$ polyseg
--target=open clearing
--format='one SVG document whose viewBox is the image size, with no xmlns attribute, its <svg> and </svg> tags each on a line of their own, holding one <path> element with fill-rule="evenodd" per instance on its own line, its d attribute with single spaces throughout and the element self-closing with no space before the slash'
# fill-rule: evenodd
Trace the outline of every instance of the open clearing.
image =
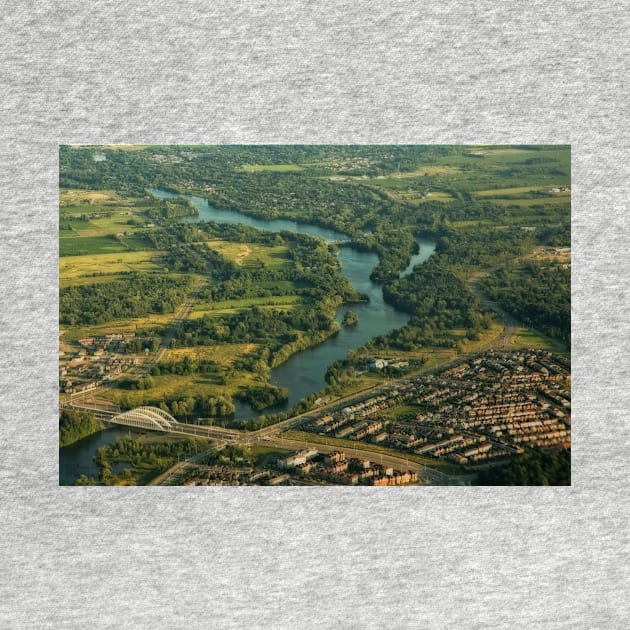
<svg viewBox="0 0 630 630">
<path fill-rule="evenodd" d="M 514 345 L 532 348 L 551 350 L 558 350 L 558 345 L 544 338 L 534 331 L 524 328 L 519 328 L 517 334 L 513 340 Z"/>
<path fill-rule="evenodd" d="M 208 246 L 236 264 L 245 267 L 258 267 L 265 266 L 271 268 L 286 268 L 291 266 L 291 261 L 288 255 L 288 247 L 284 245 L 276 246 L 269 246 L 256 243 L 238 243 L 220 240 L 207 241 Z"/>
<path fill-rule="evenodd" d="M 166 314 L 152 314 L 142 317 L 115 320 L 96 325 L 92 325 L 69 327 L 65 328 L 64 338 L 70 340 L 74 340 L 89 336 L 103 336 L 109 333 L 134 333 L 142 331 L 147 331 L 170 324 L 175 319 L 176 313 L 170 313 Z"/>
<path fill-rule="evenodd" d="M 517 195 L 525 193 L 535 192 L 551 194 L 548 187 L 533 186 L 527 186 L 523 187 L 501 188 L 477 191 L 473 194 L 480 196 L 507 195 Z M 570 192 L 564 192 L 562 193 L 554 193 L 557 195 L 570 196 Z"/>
<path fill-rule="evenodd" d="M 293 308 L 292 307 L 301 300 L 300 296 L 292 295 L 287 296 L 268 296 L 221 301 L 209 302 L 211 301 L 200 301 L 195 304 L 191 319 L 197 319 L 206 314 L 214 314 L 218 311 L 225 312 L 231 312 L 241 310 L 255 306 L 268 306 Z"/>
<path fill-rule="evenodd" d="M 107 217 L 90 218 L 89 221 L 83 221 L 60 218 L 60 233 L 62 237 L 69 236 L 80 236 L 84 237 L 97 236 L 104 236 L 114 234 L 125 234 L 129 235 L 139 230 L 145 230 L 144 226 L 136 226 L 128 224 L 132 213 L 126 209 L 122 209 L 120 213 L 113 216 Z M 71 227 L 71 232 L 62 234 L 67 227 Z"/>
<path fill-rule="evenodd" d="M 410 172 L 400 172 L 387 175 L 385 178 L 400 179 L 416 178 L 418 177 L 438 175 L 449 175 L 459 173 L 461 169 L 455 166 L 445 165 L 432 165 L 427 164 L 419 167 L 414 171 Z M 378 181 L 378 177 L 376 180 L 369 180 L 372 181 Z"/>
<path fill-rule="evenodd" d="M 151 243 L 139 234 L 131 234 L 119 237 L 110 234 L 103 236 L 62 236 L 59 240 L 59 253 L 60 257 L 69 256 L 111 254 L 151 249 Z"/>
<path fill-rule="evenodd" d="M 493 156 L 508 155 L 513 155 L 532 154 L 532 151 L 525 149 L 520 149 L 511 147 L 499 148 L 491 148 L 483 146 L 476 147 L 471 147 L 471 153 L 482 153 L 485 155 Z"/>
<path fill-rule="evenodd" d="M 531 207 L 549 205 L 563 205 L 561 204 L 570 205 L 570 196 L 553 196 L 524 199 L 513 198 L 505 199 L 492 199 L 492 204 L 499 206 L 506 206 Z"/>
<path fill-rule="evenodd" d="M 183 375 L 177 375 L 169 374 L 152 377 L 156 386 L 143 390 L 136 390 L 114 389 L 105 391 L 101 397 L 119 404 L 123 402 L 133 408 L 156 403 L 165 399 L 180 398 L 193 398 L 204 395 L 221 396 L 230 399 L 243 387 L 247 387 L 255 385 L 260 385 L 260 381 L 248 372 L 241 372 L 227 385 L 220 384 L 220 376 L 213 374 L 203 375 L 199 374 Z"/>
<path fill-rule="evenodd" d="M 64 189 L 59 191 L 59 201 L 60 205 L 72 205 L 79 204 L 83 201 L 87 202 L 86 205 L 96 202 L 112 201 L 119 202 L 121 198 L 113 191 L 92 191 L 80 189 Z"/>
<path fill-rule="evenodd" d="M 444 192 L 437 191 L 428 193 L 423 197 L 417 200 L 420 203 L 431 201 L 448 202 L 454 199 L 451 194 Z"/>
<path fill-rule="evenodd" d="M 148 273 L 162 271 L 163 267 L 159 263 L 162 253 L 155 250 L 143 250 L 145 251 L 125 252 L 93 255 L 69 256 L 60 258 L 59 267 L 59 274 L 61 285 L 64 286 L 64 281 L 82 278 L 84 283 L 89 283 L 102 275 L 117 274 L 129 272 L 139 272 Z"/>
<path fill-rule="evenodd" d="M 169 349 L 164 356 L 164 362 L 181 362 L 187 356 L 196 360 L 211 360 L 222 366 L 230 367 L 238 356 L 248 355 L 255 351 L 259 346 L 259 344 L 248 343 L 246 344 L 228 344 L 208 346 L 201 346 L 185 348 Z"/>
<path fill-rule="evenodd" d="M 277 164 L 275 165 L 244 165 L 243 168 L 246 172 L 298 172 L 303 170 L 303 168 L 297 165 L 293 164 Z"/>
</svg>

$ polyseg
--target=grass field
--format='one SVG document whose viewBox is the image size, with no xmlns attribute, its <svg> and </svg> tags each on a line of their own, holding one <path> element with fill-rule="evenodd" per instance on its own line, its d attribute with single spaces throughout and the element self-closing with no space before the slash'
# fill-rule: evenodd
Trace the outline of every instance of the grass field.
<svg viewBox="0 0 630 630">
<path fill-rule="evenodd" d="M 252 354 L 259 346 L 259 344 L 247 343 L 249 344 L 228 344 L 208 346 L 201 346 L 186 348 L 171 349 L 167 351 L 164 357 L 164 362 L 180 362 L 187 356 L 197 360 L 211 360 L 221 366 L 227 367 L 231 366 L 237 357 Z"/>
<path fill-rule="evenodd" d="M 219 240 L 206 241 L 208 246 L 236 264 L 245 268 L 256 268 L 263 265 L 269 268 L 286 268 L 290 267 L 292 263 L 288 255 L 288 247 L 284 245 L 276 246 L 269 246 L 256 243 L 237 243 Z"/>
<path fill-rule="evenodd" d="M 134 234 L 118 237 L 113 235 L 97 236 L 61 236 L 59 240 L 59 253 L 60 257 L 78 255 L 111 254 L 114 253 L 151 249 L 151 243 L 140 235 Z"/>
<path fill-rule="evenodd" d="M 422 198 L 418 199 L 418 202 L 421 203 L 429 201 L 449 202 L 455 199 L 449 193 L 438 191 L 430 192 Z"/>
<path fill-rule="evenodd" d="M 534 331 L 524 328 L 519 328 L 518 333 L 514 338 L 514 346 L 533 348 L 548 350 L 557 350 L 559 346 L 551 341 L 544 338 Z"/>
<path fill-rule="evenodd" d="M 569 198 L 565 196 L 551 196 L 549 197 L 532 198 L 522 199 L 515 198 L 503 199 L 492 199 L 492 203 L 498 206 L 508 207 L 515 206 L 520 208 L 527 207 L 536 210 L 544 210 L 544 206 L 559 206 L 564 205 L 569 206 L 570 204 Z"/>
<path fill-rule="evenodd" d="M 522 187 L 502 188 L 475 191 L 475 195 L 480 196 L 490 196 L 494 195 L 498 196 L 511 195 L 516 195 L 533 192 L 548 192 L 544 188 L 537 186 L 526 186 Z"/>
<path fill-rule="evenodd" d="M 410 172 L 403 172 L 391 174 L 384 178 L 400 179 L 417 178 L 426 176 L 441 175 L 452 175 L 461 171 L 460 167 L 448 165 L 439 165 L 427 164 L 420 167 L 414 171 Z M 378 181 L 378 177 L 376 180 L 369 180 L 372 181 Z"/>
<path fill-rule="evenodd" d="M 243 166 L 243 170 L 250 172 L 298 172 L 303 170 L 303 167 L 293 164 L 276 164 L 274 165 L 247 165 Z"/>
<path fill-rule="evenodd" d="M 154 250 L 145 250 L 143 251 L 109 253 L 94 255 L 68 256 L 60 258 L 59 265 L 59 276 L 61 286 L 66 286 L 70 284 L 91 283 L 101 277 L 91 274 L 119 274 L 133 271 L 147 273 L 162 271 L 164 267 L 159 264 L 161 252 Z"/>
<path fill-rule="evenodd" d="M 201 301 L 195 304 L 191 317 L 193 319 L 197 319 L 207 313 L 214 314 L 218 311 L 225 312 L 238 311 L 255 306 L 273 306 L 289 308 L 293 308 L 295 304 L 301 301 L 300 296 L 292 295 L 287 296 L 271 296 L 212 302 L 206 301 Z"/>
<path fill-rule="evenodd" d="M 61 231 L 70 226 L 72 231 L 68 235 L 74 235 L 83 237 L 104 236 L 110 234 L 126 233 L 130 235 L 135 231 L 147 229 L 143 226 L 135 226 L 129 224 L 129 220 L 132 215 L 130 211 L 123 209 L 120 213 L 112 216 L 106 217 L 91 218 L 87 221 L 60 218 L 60 236 L 66 235 Z"/>
<path fill-rule="evenodd" d="M 200 395 L 222 396 L 230 400 L 241 387 L 246 387 L 260 384 L 253 375 L 247 372 L 239 372 L 237 377 L 227 385 L 221 384 L 219 375 L 209 374 L 175 375 L 171 374 L 152 377 L 155 384 L 153 388 L 142 390 L 134 390 L 114 389 L 105 391 L 101 397 L 119 404 L 124 402 L 132 407 L 136 407 L 151 404 L 158 404 L 165 399 L 194 397 Z"/>
<path fill-rule="evenodd" d="M 79 189 L 61 189 L 59 192 L 59 202 L 61 206 L 68 205 L 76 205 L 84 201 L 88 202 L 85 207 L 89 208 L 91 204 L 98 204 L 102 205 L 105 202 L 120 202 L 120 197 L 113 191 L 94 191 Z"/>
<path fill-rule="evenodd" d="M 148 331 L 170 324 L 175 319 L 175 313 L 170 313 L 166 314 L 151 314 L 143 317 L 124 319 L 119 319 L 97 325 L 67 327 L 63 329 L 64 333 L 64 339 L 69 340 L 73 340 L 88 336 L 102 336 L 109 333 L 126 333 Z"/>
<path fill-rule="evenodd" d="M 474 341 L 469 340 L 466 338 L 464 330 L 454 330 L 453 333 L 454 337 L 458 338 L 462 346 L 462 352 L 476 352 L 495 339 L 502 333 L 504 327 L 503 324 L 493 323 L 488 330 L 483 332 L 478 340 Z"/>
<path fill-rule="evenodd" d="M 418 406 L 414 405 L 400 405 L 388 408 L 386 413 L 391 417 L 395 418 L 399 418 L 418 414 L 420 410 Z"/>
</svg>

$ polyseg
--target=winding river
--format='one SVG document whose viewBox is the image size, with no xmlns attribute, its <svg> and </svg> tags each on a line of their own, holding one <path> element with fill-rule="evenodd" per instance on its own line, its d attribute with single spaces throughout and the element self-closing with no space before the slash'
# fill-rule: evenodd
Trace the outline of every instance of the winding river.
<svg viewBox="0 0 630 630">
<path fill-rule="evenodd" d="M 271 382 L 278 386 L 287 388 L 289 392 L 289 402 L 266 411 L 274 412 L 287 410 L 311 393 L 322 390 L 326 386 L 325 377 L 326 368 L 335 361 L 346 357 L 348 350 L 355 350 L 377 335 L 385 334 L 404 325 L 409 319 L 408 315 L 398 311 L 384 302 L 381 286 L 372 281 L 369 276 L 378 263 L 377 254 L 357 251 L 349 247 L 341 247 L 338 254 L 342 272 L 357 290 L 369 296 L 370 303 L 339 307 L 335 318 L 340 324 L 346 311 L 350 308 L 358 314 L 359 320 L 356 325 L 342 328 L 339 333 L 315 347 L 296 354 L 271 372 Z M 188 222 L 213 221 L 220 223 L 242 223 L 258 229 L 277 232 L 285 230 L 322 238 L 327 242 L 348 240 L 348 235 L 330 229 L 283 219 L 262 220 L 231 210 L 219 210 L 202 198 L 152 189 L 150 193 L 160 198 L 184 197 L 193 203 L 199 211 L 199 215 L 184 217 L 181 221 Z M 419 251 L 412 259 L 402 275 L 410 273 L 416 265 L 426 260 L 435 251 L 435 242 L 428 239 L 418 239 Z M 236 420 L 257 415 L 248 405 L 236 402 Z"/>
<path fill-rule="evenodd" d="M 346 357 L 348 350 L 356 349 L 375 336 L 385 334 L 404 325 L 409 319 L 408 315 L 398 311 L 384 302 L 381 286 L 371 281 L 369 276 L 379 261 L 376 254 L 357 251 L 348 247 L 341 247 L 338 254 L 342 272 L 357 290 L 369 296 L 370 303 L 339 307 L 335 318 L 340 324 L 346 311 L 350 308 L 358 314 L 359 320 L 356 325 L 341 328 L 340 332 L 315 347 L 295 354 L 288 361 L 271 371 L 271 382 L 278 386 L 288 388 L 289 398 L 286 404 L 268 409 L 266 413 L 274 413 L 288 409 L 313 392 L 322 390 L 325 386 L 325 374 L 327 367 L 335 361 Z M 194 196 L 176 194 L 152 188 L 151 193 L 159 198 L 185 197 L 197 207 L 199 214 L 182 218 L 183 222 L 213 221 L 223 223 L 242 223 L 261 230 L 278 231 L 286 230 L 323 238 L 327 242 L 348 240 L 348 235 L 325 228 L 284 219 L 262 220 L 231 210 L 221 210 L 212 206 L 204 199 Z M 60 450 L 60 484 L 72 484 L 80 474 L 97 477 L 97 470 L 92 458 L 97 448 L 114 441 L 127 433 L 118 429 L 107 429 Z M 408 266 L 401 275 L 408 275 L 416 265 L 426 260 L 434 252 L 436 243 L 430 239 L 418 238 L 419 253 L 413 256 Z M 241 420 L 258 415 L 246 404 L 235 401 L 235 418 Z"/>
</svg>

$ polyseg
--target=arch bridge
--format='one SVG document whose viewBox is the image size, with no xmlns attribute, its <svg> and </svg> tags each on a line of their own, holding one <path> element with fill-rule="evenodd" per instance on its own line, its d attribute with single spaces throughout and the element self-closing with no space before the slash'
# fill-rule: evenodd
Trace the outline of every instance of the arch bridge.
<svg viewBox="0 0 630 630">
<path fill-rule="evenodd" d="M 168 432 L 175 430 L 179 423 L 168 413 L 156 407 L 139 407 L 114 416 L 108 419 L 109 423 L 149 430 Z"/>
</svg>

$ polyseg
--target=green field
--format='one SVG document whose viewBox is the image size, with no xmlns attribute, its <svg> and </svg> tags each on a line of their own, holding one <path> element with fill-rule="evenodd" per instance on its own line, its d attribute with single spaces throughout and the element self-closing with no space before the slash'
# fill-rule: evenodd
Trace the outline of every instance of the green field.
<svg viewBox="0 0 630 630">
<path fill-rule="evenodd" d="M 222 384 L 220 375 L 208 374 L 175 375 L 171 374 L 152 377 L 155 386 L 148 389 L 138 390 L 114 389 L 102 393 L 103 398 L 125 406 L 136 407 L 148 405 L 155 405 L 164 400 L 176 398 L 194 398 L 198 396 L 222 396 L 230 400 L 242 387 L 261 385 L 261 381 L 248 372 L 240 372 L 227 384 Z"/>
<path fill-rule="evenodd" d="M 66 256 L 60 259 L 59 266 L 59 276 L 61 286 L 68 286 L 72 284 L 89 283 L 103 281 L 105 277 L 123 273 L 134 272 L 150 273 L 163 271 L 164 266 L 160 264 L 161 252 L 154 250 L 146 250 L 133 252 L 125 251 L 121 252 L 86 255 Z M 110 276 L 109 280 L 115 279 Z"/>
<path fill-rule="evenodd" d="M 247 165 L 243 166 L 243 170 L 250 172 L 298 172 L 303 170 L 303 167 L 293 164 L 275 164 L 273 165 Z"/>
<path fill-rule="evenodd" d="M 218 252 L 226 258 L 245 268 L 256 268 L 263 266 L 274 269 L 287 268 L 292 266 L 292 262 L 288 254 L 289 248 L 283 245 L 279 246 L 270 246 L 257 243 L 237 243 L 220 240 L 207 241 L 207 245 L 212 249 Z"/>
<path fill-rule="evenodd" d="M 542 349 L 557 351 L 559 347 L 564 350 L 562 346 L 543 336 L 532 330 L 525 328 L 519 328 L 517 334 L 514 338 L 513 342 L 515 346 Z"/>
<path fill-rule="evenodd" d="M 69 256 L 119 253 L 131 251 L 145 250 L 151 248 L 151 243 L 140 235 L 130 234 L 131 235 L 118 237 L 114 235 L 96 236 L 61 236 L 59 240 L 59 253 L 60 257 Z"/>
<path fill-rule="evenodd" d="M 507 196 L 505 195 L 516 196 L 523 193 L 538 192 L 546 193 L 547 191 L 540 187 L 535 187 L 526 186 L 522 187 L 502 188 L 477 191 L 475 194 L 479 196 Z"/>
<path fill-rule="evenodd" d="M 196 303 L 193 310 L 195 314 L 194 318 L 200 317 L 207 312 L 222 311 L 221 312 L 242 310 L 254 306 L 283 306 L 291 309 L 295 304 L 301 301 L 300 296 L 292 295 L 287 296 L 272 296 L 236 299 L 234 300 L 212 302 L 208 301 L 201 301 Z M 196 313 L 201 311 L 201 315 Z"/>
</svg>

